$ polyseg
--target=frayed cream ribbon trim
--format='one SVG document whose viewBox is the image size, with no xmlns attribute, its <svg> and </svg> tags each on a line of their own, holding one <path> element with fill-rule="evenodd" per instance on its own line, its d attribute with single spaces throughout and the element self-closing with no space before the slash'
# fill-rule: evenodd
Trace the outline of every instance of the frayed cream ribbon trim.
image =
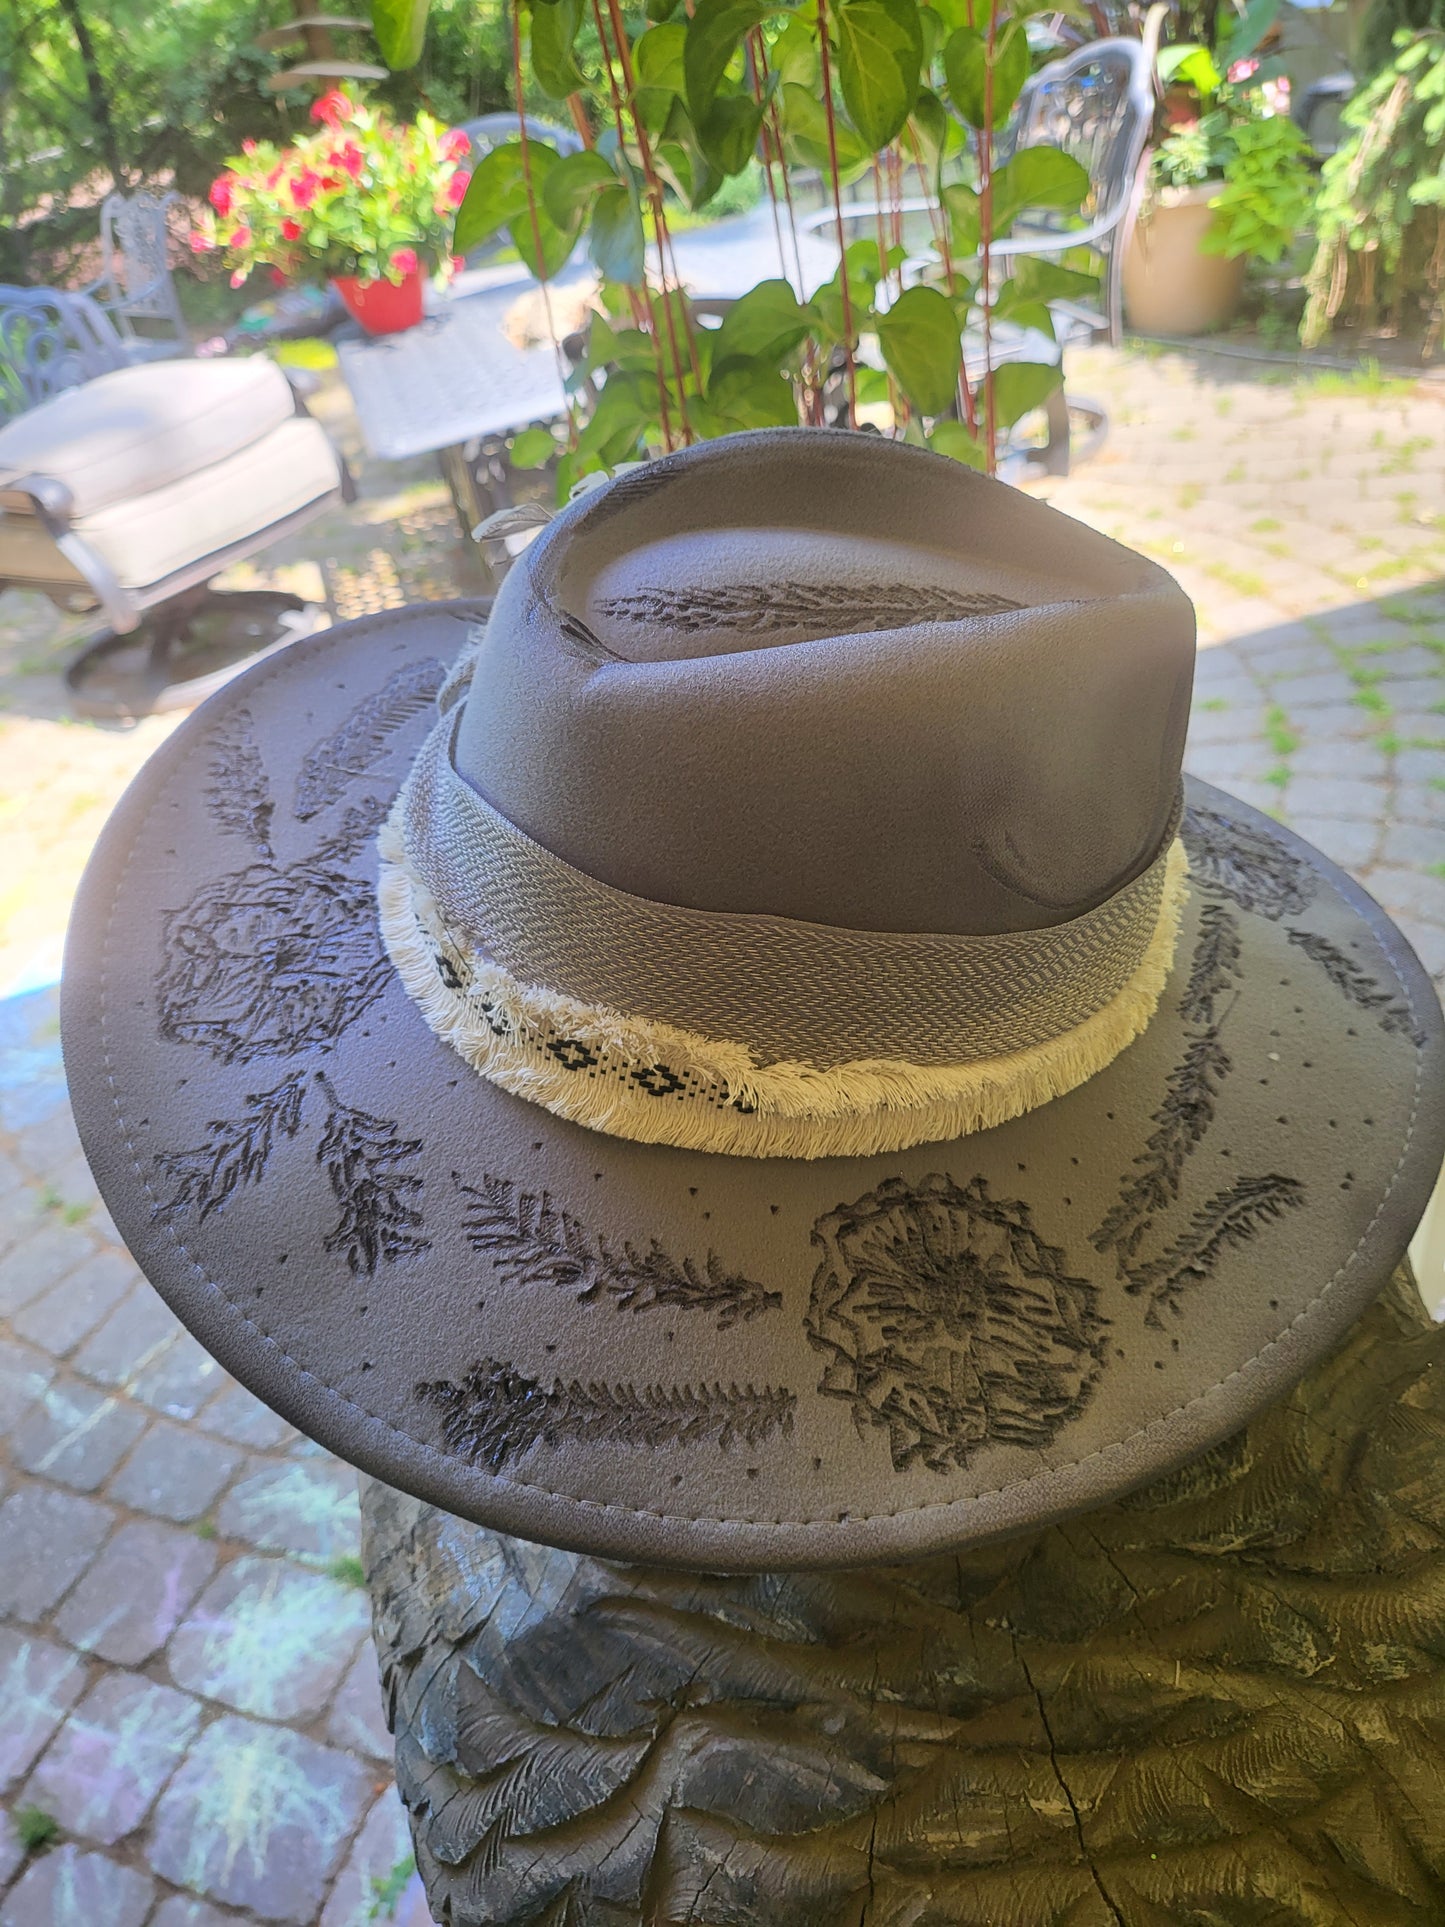
<svg viewBox="0 0 1445 1927">
<path fill-rule="evenodd" d="M 622 1138 L 729 1155 L 799 1158 L 870 1155 L 953 1139 L 996 1126 L 1072 1090 L 1104 1068 L 1149 1025 L 1171 969 L 1187 887 L 1187 858 L 1177 837 L 1167 856 L 1161 905 L 1153 936 L 1135 973 L 1110 1002 L 1059 1037 L 998 1057 L 957 1065 L 927 1066 L 892 1060 L 858 1060 L 823 1070 L 802 1061 L 758 1066 L 748 1048 L 573 999 L 517 980 L 499 964 L 466 956 L 467 983 L 453 990 L 438 973 L 438 950 L 466 955 L 443 929 L 430 894 L 408 868 L 400 831 L 394 818 L 380 832 L 379 924 L 388 953 L 430 1028 L 478 1072 L 509 1092 L 583 1126 Z M 611 1077 L 594 1079 L 559 1065 L 544 1042 L 561 1036 L 634 1068 L 661 1066 L 726 1090 L 729 1102 L 655 1097 Z"/>
</svg>

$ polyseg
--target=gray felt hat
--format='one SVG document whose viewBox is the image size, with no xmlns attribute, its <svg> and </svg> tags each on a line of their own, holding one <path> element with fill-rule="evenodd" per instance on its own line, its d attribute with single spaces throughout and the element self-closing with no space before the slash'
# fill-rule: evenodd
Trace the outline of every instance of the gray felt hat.
<svg viewBox="0 0 1445 1927">
<path fill-rule="evenodd" d="M 213 697 L 148 763 L 115 813 L 86 876 L 70 938 L 62 1014 L 80 1133 L 115 1221 L 157 1289 L 227 1368 L 298 1427 L 381 1478 L 489 1526 L 613 1557 L 737 1569 L 849 1563 L 965 1545 L 1104 1500 L 1220 1440 L 1329 1351 L 1401 1258 L 1445 1149 L 1441 1015 L 1429 980 L 1379 907 L 1314 849 L 1239 802 L 1179 775 L 1194 655 L 1192 610 L 1162 570 L 1029 498 L 932 456 L 872 437 L 793 430 L 727 438 L 650 465 L 575 502 L 522 554 L 492 609 L 456 602 L 366 619 L 293 645 Z"/>
</svg>

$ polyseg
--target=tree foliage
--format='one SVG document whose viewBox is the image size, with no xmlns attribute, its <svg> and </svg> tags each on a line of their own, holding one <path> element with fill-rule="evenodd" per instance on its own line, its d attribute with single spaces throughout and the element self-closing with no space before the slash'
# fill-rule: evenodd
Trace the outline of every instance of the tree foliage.
<svg viewBox="0 0 1445 1927">
<path fill-rule="evenodd" d="M 84 253 L 96 240 L 98 203 L 113 181 L 122 187 L 171 186 L 198 198 L 245 138 L 284 142 L 305 128 L 311 94 L 273 95 L 264 84 L 285 57 L 256 48 L 257 35 L 291 16 L 283 0 L 5 0 L 0 6 L 0 279 L 28 283 L 64 279 L 70 271 L 94 272 Z M 418 64 L 378 85 L 377 94 L 398 118 L 410 118 L 423 105 L 449 123 L 505 104 L 506 53 L 501 0 L 432 0 L 426 45 Z"/>
</svg>

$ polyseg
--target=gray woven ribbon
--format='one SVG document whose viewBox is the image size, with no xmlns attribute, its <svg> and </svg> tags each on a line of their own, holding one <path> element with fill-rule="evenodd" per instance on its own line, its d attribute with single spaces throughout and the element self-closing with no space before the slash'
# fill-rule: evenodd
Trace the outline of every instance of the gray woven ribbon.
<svg viewBox="0 0 1445 1927">
<path fill-rule="evenodd" d="M 1141 874 L 1096 908 L 1064 924 L 1034 931 L 982 936 L 855 931 L 763 915 L 717 913 L 658 903 L 625 893 L 575 869 L 502 817 L 455 769 L 451 755 L 456 716 L 437 723 L 408 778 L 400 815 L 408 866 L 432 896 L 453 940 L 526 982 L 623 1013 L 746 1045 L 759 1063 L 801 1060 L 823 1069 L 867 1058 L 896 1058 L 916 1064 L 961 1064 L 994 1057 L 1060 1036 L 1109 1003 L 1138 968 L 1158 923 L 1178 808 L 1155 858 Z"/>
</svg>

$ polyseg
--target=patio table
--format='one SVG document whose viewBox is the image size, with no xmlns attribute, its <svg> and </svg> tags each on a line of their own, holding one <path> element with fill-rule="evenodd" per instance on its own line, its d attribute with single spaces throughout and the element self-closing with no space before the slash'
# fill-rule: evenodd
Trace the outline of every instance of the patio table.
<svg viewBox="0 0 1445 1927">
<path fill-rule="evenodd" d="M 503 331 L 504 316 L 532 283 L 516 268 L 502 282 L 476 275 L 462 276 L 451 292 L 436 297 L 421 324 L 400 334 L 370 337 L 351 327 L 336 338 L 337 352 L 370 454 L 385 460 L 405 459 L 436 452 L 466 531 L 506 501 L 505 437 L 531 424 L 553 421 L 565 414 L 566 400 L 557 359 L 550 345 L 518 350 Z"/>
</svg>

